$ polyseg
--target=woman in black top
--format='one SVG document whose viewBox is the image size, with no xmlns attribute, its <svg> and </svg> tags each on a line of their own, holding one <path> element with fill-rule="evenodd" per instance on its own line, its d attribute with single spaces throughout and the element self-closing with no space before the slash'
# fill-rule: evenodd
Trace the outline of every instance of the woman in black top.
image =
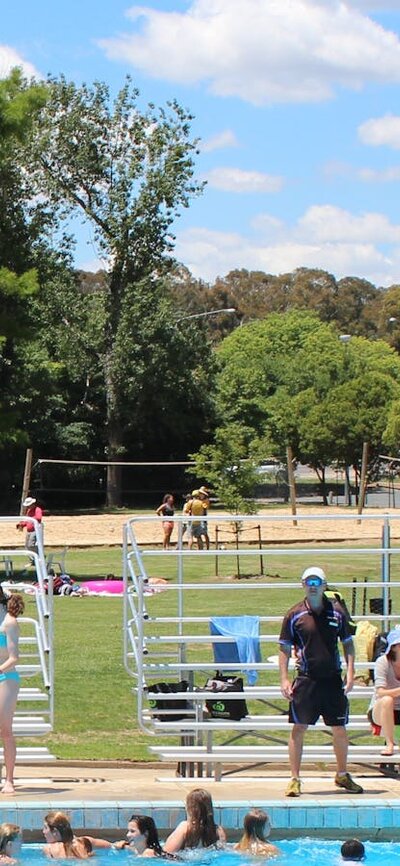
<svg viewBox="0 0 400 866">
<path fill-rule="evenodd" d="M 162 523 L 164 536 L 163 541 L 163 549 L 169 549 L 171 537 L 174 525 L 174 521 L 171 519 L 174 514 L 174 497 L 170 494 L 166 494 L 163 499 L 162 504 L 157 508 L 156 512 L 159 516 L 163 516 L 165 518 Z"/>
</svg>

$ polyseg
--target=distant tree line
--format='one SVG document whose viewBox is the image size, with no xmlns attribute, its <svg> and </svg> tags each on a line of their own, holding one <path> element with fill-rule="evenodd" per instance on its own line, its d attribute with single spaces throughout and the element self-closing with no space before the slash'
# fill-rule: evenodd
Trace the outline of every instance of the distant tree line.
<svg viewBox="0 0 400 866">
<path fill-rule="evenodd" d="M 282 454 L 289 443 L 297 458 L 313 465 L 323 481 L 325 466 L 333 460 L 358 466 L 364 438 L 370 440 L 372 457 L 383 446 L 398 449 L 400 442 L 400 285 L 382 289 L 354 276 L 338 280 L 325 271 L 302 268 L 280 276 L 237 269 L 211 283 L 196 279 L 173 259 L 172 223 L 202 187 L 194 178 L 196 146 L 190 135 L 190 115 L 173 101 L 165 109 L 141 108 L 138 93 L 129 80 L 113 102 L 105 84 L 77 87 L 61 77 L 39 84 L 27 83 L 17 71 L 0 83 L 0 474 L 2 509 L 13 510 L 19 497 L 25 447 L 33 446 L 35 456 L 84 460 L 182 460 L 195 453 L 202 478 L 216 459 L 215 470 L 242 466 L 240 458 L 248 458 L 247 469 L 235 470 L 229 482 L 237 487 L 239 475 L 244 501 L 250 493 L 253 469 L 265 454 Z M 71 218 L 78 215 L 90 224 L 98 249 L 108 262 L 108 268 L 90 274 L 74 269 Z M 118 505 L 125 500 L 119 468 L 109 470 L 106 483 L 107 504 Z M 59 469 L 58 485 L 83 484 L 91 473 L 77 468 L 71 476 Z M 188 320 L 195 313 L 234 306 L 236 314 Z M 340 332 L 353 335 L 345 348 L 338 339 Z"/>
</svg>

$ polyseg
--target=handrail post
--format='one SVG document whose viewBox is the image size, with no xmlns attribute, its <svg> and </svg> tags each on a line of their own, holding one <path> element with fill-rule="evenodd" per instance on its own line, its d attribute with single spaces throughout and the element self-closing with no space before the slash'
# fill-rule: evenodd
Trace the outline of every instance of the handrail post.
<svg viewBox="0 0 400 866">
<path fill-rule="evenodd" d="M 382 600 L 383 626 L 385 631 L 390 630 L 390 553 L 388 549 L 390 548 L 390 519 L 388 513 L 384 517 L 382 532 L 382 544 L 383 548 L 382 559 Z"/>
</svg>

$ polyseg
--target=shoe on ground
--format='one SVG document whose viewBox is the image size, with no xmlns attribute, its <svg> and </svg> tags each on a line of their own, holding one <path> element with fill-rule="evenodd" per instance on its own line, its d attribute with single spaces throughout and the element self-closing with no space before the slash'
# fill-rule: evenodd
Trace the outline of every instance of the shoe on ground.
<svg viewBox="0 0 400 866">
<path fill-rule="evenodd" d="M 301 784 L 300 779 L 296 778 L 292 778 L 287 787 L 285 792 L 285 796 L 290 797 L 299 797 L 301 794 Z"/>
<path fill-rule="evenodd" d="M 340 775 L 336 773 L 335 780 L 335 785 L 346 790 L 351 793 L 356 794 L 360 794 L 364 793 L 363 788 L 355 782 L 352 778 L 349 773 L 345 773 Z"/>
</svg>

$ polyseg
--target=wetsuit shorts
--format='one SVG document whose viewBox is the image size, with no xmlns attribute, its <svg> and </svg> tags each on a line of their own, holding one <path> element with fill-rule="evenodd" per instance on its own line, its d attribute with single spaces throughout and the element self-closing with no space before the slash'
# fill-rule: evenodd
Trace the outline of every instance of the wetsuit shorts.
<svg viewBox="0 0 400 866">
<path fill-rule="evenodd" d="M 325 724 L 329 726 L 345 726 L 348 720 L 348 699 L 344 692 L 344 685 L 340 674 L 331 677 L 315 680 L 307 676 L 298 675 L 293 684 L 293 696 L 289 706 L 289 721 L 296 724 L 307 725 L 314 725 L 321 715 Z"/>
</svg>

